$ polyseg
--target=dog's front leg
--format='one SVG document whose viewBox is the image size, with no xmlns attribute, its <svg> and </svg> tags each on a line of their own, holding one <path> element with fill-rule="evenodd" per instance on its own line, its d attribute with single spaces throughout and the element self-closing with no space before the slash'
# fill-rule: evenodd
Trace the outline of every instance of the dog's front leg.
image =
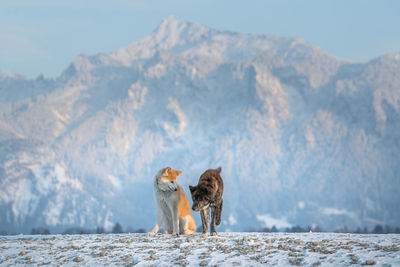
<svg viewBox="0 0 400 267">
<path fill-rule="evenodd" d="M 172 216 L 173 230 L 172 235 L 174 236 L 178 236 L 179 234 L 179 212 L 177 204 L 172 207 Z"/>
<path fill-rule="evenodd" d="M 169 213 L 168 215 L 164 214 L 165 217 L 167 230 L 163 233 L 168 234 L 172 234 L 173 230 L 172 216 Z"/>
<path fill-rule="evenodd" d="M 164 218 L 162 211 L 161 211 L 159 207 L 157 210 L 157 216 L 156 223 L 152 231 L 152 232 L 147 233 L 148 236 L 155 236 L 159 230 L 161 225 L 162 225 Z"/>
<path fill-rule="evenodd" d="M 217 208 L 215 207 L 211 207 L 211 222 L 210 229 L 211 235 L 215 236 L 216 235 L 217 235 L 215 228 L 215 224 L 217 216 Z"/>
<path fill-rule="evenodd" d="M 203 230 L 203 237 L 207 237 L 208 235 L 209 218 L 209 207 L 202 209 L 200 213 L 201 215 L 202 224 Z"/>
</svg>

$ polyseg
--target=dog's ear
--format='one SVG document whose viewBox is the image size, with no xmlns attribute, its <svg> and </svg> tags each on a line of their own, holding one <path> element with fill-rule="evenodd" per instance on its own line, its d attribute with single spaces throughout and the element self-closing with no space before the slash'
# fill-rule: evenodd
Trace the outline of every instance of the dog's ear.
<svg viewBox="0 0 400 267">
<path fill-rule="evenodd" d="M 164 172 L 165 174 L 169 174 L 172 169 L 171 167 L 166 167 Z"/>
<path fill-rule="evenodd" d="M 175 170 L 176 177 L 177 176 L 178 176 L 184 172 L 177 170 Z"/>
<path fill-rule="evenodd" d="M 216 170 L 218 173 L 219 175 L 221 172 L 221 167 L 218 167 Z"/>
<path fill-rule="evenodd" d="M 189 188 L 191 193 L 195 191 L 196 187 L 194 186 L 189 185 Z"/>
</svg>

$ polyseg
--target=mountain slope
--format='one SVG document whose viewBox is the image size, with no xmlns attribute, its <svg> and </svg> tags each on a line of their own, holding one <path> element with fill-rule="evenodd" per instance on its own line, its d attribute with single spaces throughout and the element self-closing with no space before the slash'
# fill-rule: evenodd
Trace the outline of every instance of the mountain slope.
<svg viewBox="0 0 400 267">
<path fill-rule="evenodd" d="M 44 226 L 57 229 L 75 225 L 89 227 L 102 226 L 109 227 L 117 221 L 135 228 L 150 228 L 155 218 L 152 183 L 155 173 L 161 168 L 169 165 L 184 172 L 179 181 L 184 188 L 196 182 L 204 170 L 221 166 L 225 185 L 223 219 L 223 230 L 246 230 L 251 227 L 301 225 L 318 225 L 330 231 L 346 224 L 350 227 L 371 226 L 377 223 L 395 225 L 400 218 L 397 206 L 400 200 L 394 189 L 399 188 L 399 116 L 400 54 L 389 54 L 363 64 L 345 62 L 326 54 L 320 49 L 300 39 L 252 35 L 217 31 L 195 23 L 179 22 L 170 16 L 148 37 L 109 54 L 81 55 L 56 79 L 26 80 L 18 76 L 2 74 L 0 81 L 0 207 L 1 213 L 0 228 L 12 231 L 30 231 L 31 227 Z"/>
</svg>

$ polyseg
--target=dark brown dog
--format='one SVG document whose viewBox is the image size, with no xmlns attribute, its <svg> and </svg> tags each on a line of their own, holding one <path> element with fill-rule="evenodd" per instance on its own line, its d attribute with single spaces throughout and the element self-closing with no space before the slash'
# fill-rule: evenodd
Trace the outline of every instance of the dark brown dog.
<svg viewBox="0 0 400 267">
<path fill-rule="evenodd" d="M 203 236 L 208 236 L 209 221 L 210 223 L 209 212 L 209 208 L 211 208 L 212 214 L 211 221 L 211 225 L 210 229 L 211 235 L 216 235 L 215 225 L 220 225 L 221 221 L 221 216 L 223 201 L 222 197 L 223 191 L 223 183 L 222 179 L 220 175 L 221 171 L 220 167 L 215 170 L 210 169 L 206 171 L 201 175 L 197 186 L 189 186 L 193 202 L 192 210 L 196 211 L 200 211 L 201 215 L 203 230 Z"/>
</svg>

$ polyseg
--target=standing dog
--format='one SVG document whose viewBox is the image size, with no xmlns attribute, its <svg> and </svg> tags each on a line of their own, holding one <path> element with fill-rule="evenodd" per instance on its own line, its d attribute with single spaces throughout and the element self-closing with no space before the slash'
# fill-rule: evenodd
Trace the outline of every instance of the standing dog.
<svg viewBox="0 0 400 267">
<path fill-rule="evenodd" d="M 218 226 L 221 222 L 221 216 L 223 201 L 222 197 L 223 191 L 223 183 L 222 179 L 220 175 L 221 171 L 221 168 L 217 168 L 219 169 L 213 170 L 209 169 L 202 174 L 200 178 L 197 186 L 189 186 L 193 202 L 192 210 L 197 211 L 201 211 L 201 215 L 203 230 L 203 236 L 208 236 L 208 230 L 210 218 L 209 217 L 209 209 L 210 207 L 212 212 L 211 219 L 211 225 L 210 229 L 211 235 L 216 235 L 215 224 Z"/>
<path fill-rule="evenodd" d="M 190 210 L 190 206 L 189 201 L 183 189 L 177 183 L 178 174 L 179 175 L 183 173 L 181 171 L 175 170 L 170 167 L 167 167 L 160 170 L 155 177 L 154 186 L 154 190 L 157 206 L 157 217 L 154 229 L 148 233 L 149 236 L 153 236 L 158 232 L 160 227 L 165 224 L 168 230 L 166 233 L 172 233 L 172 235 L 185 234 L 193 234 L 196 230 L 195 222 Z"/>
</svg>

